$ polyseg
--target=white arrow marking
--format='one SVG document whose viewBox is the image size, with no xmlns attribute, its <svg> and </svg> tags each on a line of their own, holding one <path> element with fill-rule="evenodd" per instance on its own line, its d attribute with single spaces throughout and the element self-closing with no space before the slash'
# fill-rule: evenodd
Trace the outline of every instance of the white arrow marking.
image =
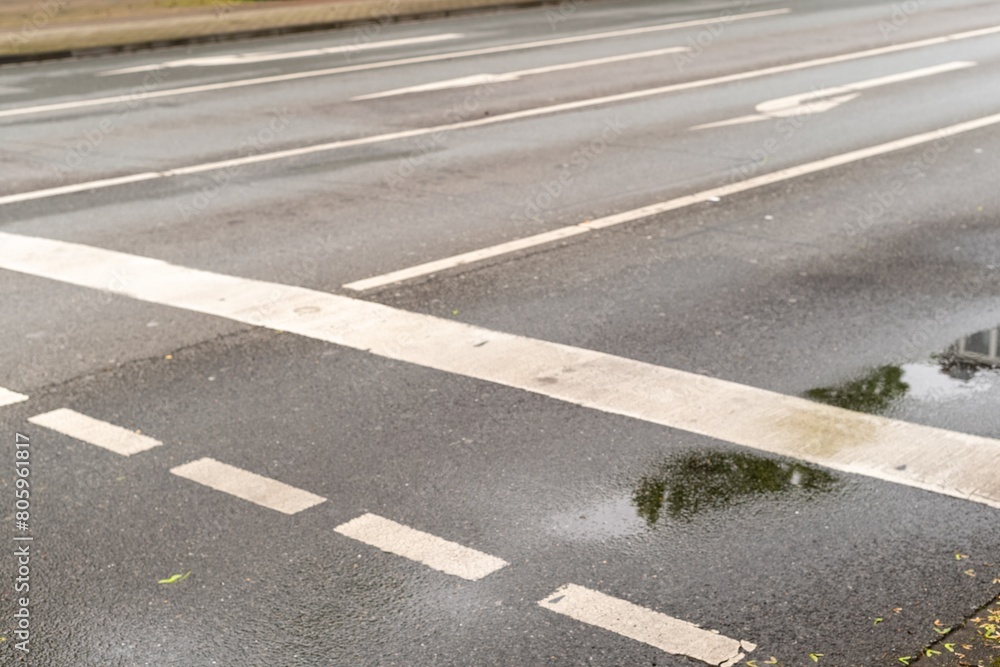
<svg viewBox="0 0 1000 667">
<path fill-rule="evenodd" d="M 769 100 L 759 104 L 755 108 L 760 113 L 694 126 L 690 130 L 697 130 L 763 121 L 770 119 L 821 113 L 837 107 L 858 97 L 863 90 L 976 66 L 976 61 L 955 61 L 944 64 L 825 89 Z"/>
<path fill-rule="evenodd" d="M 131 73 L 185 67 L 210 67 L 265 62 L 338 53 L 348 53 L 357 51 L 443 41 L 465 37 L 459 33 L 447 33 L 438 35 L 356 44 L 343 45 L 288 52 L 262 52 L 209 56 L 168 61 L 161 63 L 110 70 L 98 73 L 97 76 L 110 76 Z"/>
<path fill-rule="evenodd" d="M 424 92 L 474 86 L 483 84 L 515 81 L 525 76 L 561 71 L 585 67 L 657 56 L 667 54 L 689 51 L 689 47 L 670 47 L 648 51 L 594 59 L 496 74 L 484 73 L 440 81 L 354 97 L 350 101 L 368 100 L 417 92 Z"/>
</svg>

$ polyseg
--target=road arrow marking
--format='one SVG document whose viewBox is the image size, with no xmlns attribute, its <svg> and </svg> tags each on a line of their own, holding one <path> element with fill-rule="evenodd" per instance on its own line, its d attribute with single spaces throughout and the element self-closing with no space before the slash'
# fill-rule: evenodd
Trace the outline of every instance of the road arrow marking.
<svg viewBox="0 0 1000 667">
<path fill-rule="evenodd" d="M 975 61 L 955 61 L 949 63 L 867 80 L 835 87 L 768 100 L 757 105 L 756 109 L 758 113 L 695 126 L 689 130 L 700 130 L 762 121 L 771 119 L 807 115 L 826 112 L 860 96 L 861 91 L 877 87 L 977 66 Z"/>
<path fill-rule="evenodd" d="M 497 83 L 516 81 L 526 76 L 562 71 L 586 67 L 689 51 L 689 47 L 669 47 L 654 50 L 555 65 L 496 74 L 484 73 L 424 84 L 353 97 L 350 101 L 360 101 L 420 92 L 426 92 Z"/>
</svg>

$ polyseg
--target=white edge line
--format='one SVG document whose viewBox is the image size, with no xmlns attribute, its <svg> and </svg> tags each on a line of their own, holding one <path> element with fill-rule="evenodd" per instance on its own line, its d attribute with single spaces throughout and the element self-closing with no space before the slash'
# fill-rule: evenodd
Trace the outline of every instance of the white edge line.
<svg viewBox="0 0 1000 667">
<path fill-rule="evenodd" d="M 149 172 L 7 195 L 0 198 L 1 205 L 84 191 L 110 187 L 140 181 L 226 169 L 330 151 L 341 148 L 359 146 L 468 128 L 485 126 L 518 119 L 535 118 L 552 114 L 647 98 L 664 94 L 814 67 L 925 46 L 933 45 L 1000 32 L 1000 25 L 988 29 L 962 33 L 832 57 L 818 59 L 717 77 L 595 98 L 591 98 L 441 125 L 335 141 L 237 158 L 233 158 L 170 169 L 158 172 Z"/>
<path fill-rule="evenodd" d="M 354 44 L 342 45 L 286 52 L 257 52 L 179 59 L 146 65 L 103 71 L 95 75 L 100 77 L 184 67 L 210 67 L 249 64 L 358 51 L 362 51 L 400 46 L 418 45 L 426 43 L 432 43 L 465 37 L 464 33 L 443 33 L 437 35 Z"/>
<path fill-rule="evenodd" d="M 0 109 L 0 118 L 71 109 L 122 103 L 134 104 L 150 99 L 215 91 L 248 86 L 259 85 L 399 66 L 521 50 L 562 44 L 597 40 L 609 37 L 663 31 L 785 14 L 791 12 L 791 8 L 784 8 L 731 16 L 697 20 L 601 33 L 594 33 L 562 38 L 421 56 L 388 61 L 345 66 L 233 81 L 197 85 L 164 90 L 144 91 L 128 94 L 8 109 Z"/>
<path fill-rule="evenodd" d="M 732 184 L 717 187 L 654 204 L 507 242 L 347 283 L 341 287 L 357 292 L 383 287 L 526 249 L 595 230 L 614 226 L 727 196 L 880 155 L 947 138 L 962 133 L 1000 123 L 1000 113 L 966 122 L 795 166 Z"/>
<path fill-rule="evenodd" d="M 505 333 L 325 292 L 182 267 L 159 260 L 72 243 L 0 232 L 0 268 L 260 327 L 287 332 L 403 362 L 534 393 L 582 407 L 654 423 L 782 456 L 1000 508 L 1000 480 L 994 472 L 1000 441 L 841 409 L 744 385 L 594 351 Z M 115 270 L 130 276 L 126 284 L 108 283 Z"/>
</svg>

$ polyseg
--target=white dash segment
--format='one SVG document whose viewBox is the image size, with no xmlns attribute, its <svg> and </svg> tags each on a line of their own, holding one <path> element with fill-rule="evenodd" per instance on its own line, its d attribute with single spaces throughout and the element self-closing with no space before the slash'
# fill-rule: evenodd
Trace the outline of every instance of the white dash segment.
<svg viewBox="0 0 1000 667">
<path fill-rule="evenodd" d="M 393 554 L 421 563 L 433 569 L 468 580 L 478 580 L 506 566 L 507 562 L 501 559 L 392 521 L 374 514 L 367 513 L 335 528 L 338 533 Z"/>
<path fill-rule="evenodd" d="M 596 626 L 657 648 L 668 653 L 685 656 L 714 665 L 730 666 L 735 664 L 756 647 L 754 644 L 729 638 L 713 631 L 706 630 L 696 625 L 575 584 L 568 584 L 538 603 L 542 607 L 590 625 Z"/>
<path fill-rule="evenodd" d="M 155 439 L 113 424 L 96 419 L 67 408 L 62 408 L 31 417 L 27 421 L 127 457 L 163 444 Z"/>
<path fill-rule="evenodd" d="M 276 511 L 291 515 L 325 502 L 325 498 L 278 481 L 206 457 L 173 468 L 170 472 L 181 477 Z"/>
<path fill-rule="evenodd" d="M 29 396 L 1 387 L 0 388 L 0 407 L 6 406 L 27 400 Z"/>
</svg>

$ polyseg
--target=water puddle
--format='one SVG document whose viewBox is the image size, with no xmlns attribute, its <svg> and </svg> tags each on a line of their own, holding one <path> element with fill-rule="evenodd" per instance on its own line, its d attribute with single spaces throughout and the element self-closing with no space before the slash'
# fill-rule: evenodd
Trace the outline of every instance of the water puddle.
<svg viewBox="0 0 1000 667">
<path fill-rule="evenodd" d="M 717 452 L 690 452 L 664 461 L 655 472 L 640 479 L 632 494 L 632 503 L 637 513 L 650 527 L 665 517 L 677 521 L 690 521 L 697 515 L 708 511 L 721 509 L 758 499 L 772 499 L 795 496 L 806 498 L 816 493 L 830 491 L 836 483 L 836 476 L 826 471 L 803 463 L 778 460 L 747 453 Z"/>
<path fill-rule="evenodd" d="M 816 388 L 806 392 L 805 396 L 813 400 L 853 410 L 935 425 L 939 427 L 996 436 L 1000 431 L 1000 340 L 1000 327 L 973 333 L 957 341 L 944 351 L 927 360 L 879 367 L 837 386 Z"/>
</svg>

